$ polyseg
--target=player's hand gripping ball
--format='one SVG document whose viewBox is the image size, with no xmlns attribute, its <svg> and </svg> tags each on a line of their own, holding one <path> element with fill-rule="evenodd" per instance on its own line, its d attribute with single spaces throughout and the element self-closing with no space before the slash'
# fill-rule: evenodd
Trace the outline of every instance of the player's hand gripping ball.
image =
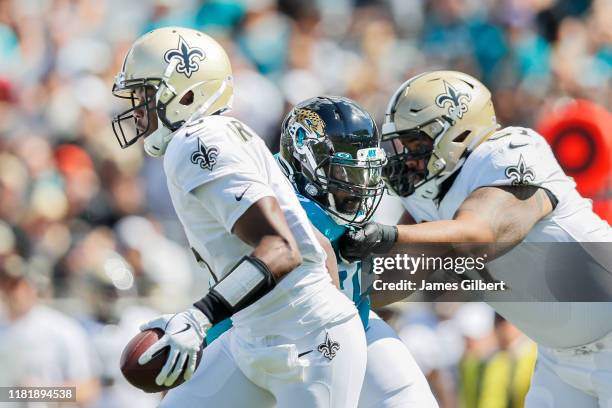
<svg viewBox="0 0 612 408">
<path fill-rule="evenodd" d="M 210 327 L 207 319 L 203 320 L 197 313 L 190 309 L 184 312 L 174 315 L 164 315 L 141 326 L 142 332 L 135 336 L 128 344 L 123 351 L 120 364 L 123 375 L 134 386 L 146 392 L 152 393 L 164 391 L 175 387 L 190 379 L 201 360 L 206 328 Z"/>
</svg>

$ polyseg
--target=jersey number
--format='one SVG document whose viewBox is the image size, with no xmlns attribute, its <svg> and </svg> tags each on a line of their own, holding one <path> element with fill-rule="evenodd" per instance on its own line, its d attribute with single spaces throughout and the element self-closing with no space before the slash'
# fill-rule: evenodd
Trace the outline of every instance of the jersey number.
<svg viewBox="0 0 612 408">
<path fill-rule="evenodd" d="M 247 142 L 254 137 L 253 133 L 240 122 L 232 120 L 228 125 L 230 128 L 234 133 L 241 141 L 246 143 Z"/>
</svg>

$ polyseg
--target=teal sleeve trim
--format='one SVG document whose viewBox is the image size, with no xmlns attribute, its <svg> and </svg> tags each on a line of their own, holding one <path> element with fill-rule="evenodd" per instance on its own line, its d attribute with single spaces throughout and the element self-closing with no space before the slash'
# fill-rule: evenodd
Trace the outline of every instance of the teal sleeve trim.
<svg viewBox="0 0 612 408">
<path fill-rule="evenodd" d="M 209 345 L 225 332 L 229 330 L 232 326 L 232 322 L 229 317 L 213 326 L 207 331 L 206 336 L 206 344 Z"/>
</svg>

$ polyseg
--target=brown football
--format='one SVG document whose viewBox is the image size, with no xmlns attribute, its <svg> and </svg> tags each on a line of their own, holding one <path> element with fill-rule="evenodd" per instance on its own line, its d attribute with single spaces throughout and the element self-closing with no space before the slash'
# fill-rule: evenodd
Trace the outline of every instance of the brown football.
<svg viewBox="0 0 612 408">
<path fill-rule="evenodd" d="M 175 387 L 181 384 L 185 381 L 182 373 L 172 386 L 160 386 L 155 383 L 155 379 L 164 365 L 169 354 L 169 347 L 166 347 L 157 352 L 147 364 L 141 366 L 138 362 L 139 357 L 152 345 L 163 336 L 164 332 L 159 329 L 151 329 L 139 333 L 126 345 L 121 356 L 120 364 L 121 372 L 130 384 L 148 393 L 155 393 L 165 391 Z M 202 354 L 202 347 L 197 355 L 197 366 L 200 363 Z"/>
</svg>

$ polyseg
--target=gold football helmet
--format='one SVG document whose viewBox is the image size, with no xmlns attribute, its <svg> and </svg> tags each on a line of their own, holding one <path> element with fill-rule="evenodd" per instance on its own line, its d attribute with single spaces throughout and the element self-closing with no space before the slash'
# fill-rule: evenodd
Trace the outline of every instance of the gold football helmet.
<svg viewBox="0 0 612 408">
<path fill-rule="evenodd" d="M 174 131 L 191 119 L 224 111 L 231 108 L 233 91 L 231 66 L 227 55 L 221 46 L 212 38 L 196 30 L 178 27 L 166 27 L 151 31 L 136 40 L 125 57 L 121 72 L 116 77 L 112 92 L 115 96 L 131 100 L 132 107 L 117 115 L 112 122 L 114 132 L 122 148 L 126 148 L 136 142 L 140 137 L 145 136 L 144 150 L 152 156 L 159 157 L 163 155 Z M 124 125 L 125 120 L 137 122 L 135 112 L 144 110 L 148 119 L 145 130 L 137 127 L 129 132 Z M 157 129 L 151 126 L 151 119 L 157 116 Z"/>
<path fill-rule="evenodd" d="M 441 183 L 461 168 L 468 155 L 481 143 L 494 133 L 498 128 L 490 92 L 484 85 L 474 78 L 464 73 L 453 71 L 432 71 L 413 77 L 400 86 L 389 102 L 382 130 L 382 139 L 388 146 L 388 163 L 385 168 L 385 177 L 390 188 L 402 197 L 416 193 L 425 198 L 437 198 Z M 422 161 L 424 166 L 407 166 L 408 162 Z M 408 149 L 416 145 L 417 149 Z"/>
</svg>

